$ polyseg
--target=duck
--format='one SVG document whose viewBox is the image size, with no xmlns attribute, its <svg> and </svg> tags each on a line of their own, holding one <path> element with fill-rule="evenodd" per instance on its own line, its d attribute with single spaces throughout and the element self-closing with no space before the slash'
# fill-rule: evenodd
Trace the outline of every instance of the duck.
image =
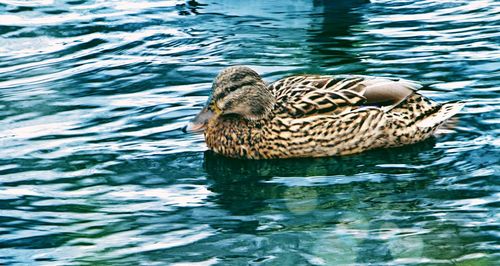
<svg viewBox="0 0 500 266">
<path fill-rule="evenodd" d="M 289 76 L 267 84 L 257 72 L 247 66 L 232 66 L 222 70 L 213 81 L 211 93 L 204 107 L 184 128 L 184 132 L 203 132 L 208 149 L 216 153 L 227 157 L 247 159 L 276 159 L 339 156 L 354 154 L 374 149 L 397 147 L 416 143 L 432 137 L 438 128 L 462 109 L 464 102 L 453 102 L 439 103 L 421 95 L 419 91 L 423 86 L 416 82 L 405 79 L 359 75 L 318 75 L 306 74 Z"/>
</svg>

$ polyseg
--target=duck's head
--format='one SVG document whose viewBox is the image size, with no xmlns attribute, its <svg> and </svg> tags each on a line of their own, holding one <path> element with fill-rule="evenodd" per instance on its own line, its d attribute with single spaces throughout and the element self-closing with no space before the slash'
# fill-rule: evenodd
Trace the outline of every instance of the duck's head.
<svg viewBox="0 0 500 266">
<path fill-rule="evenodd" d="M 234 66 L 222 70 L 214 80 L 211 94 L 205 106 L 196 117 L 192 119 L 184 129 L 185 132 L 190 131 L 202 131 L 211 119 L 237 119 L 246 120 L 252 122 L 257 122 L 270 116 L 275 102 L 275 98 L 267 88 L 266 84 L 258 74 L 250 68 L 243 66 Z"/>
</svg>

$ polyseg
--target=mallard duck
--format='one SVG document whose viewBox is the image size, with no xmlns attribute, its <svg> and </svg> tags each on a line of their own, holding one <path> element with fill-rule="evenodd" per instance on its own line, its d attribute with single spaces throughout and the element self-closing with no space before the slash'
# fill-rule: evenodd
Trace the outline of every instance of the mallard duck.
<svg viewBox="0 0 500 266">
<path fill-rule="evenodd" d="M 203 131 L 208 148 L 221 155 L 236 158 L 261 159 L 305 157 L 318 157 L 353 154 L 376 148 L 396 147 L 415 143 L 431 137 L 438 127 L 460 110 L 464 104 L 458 102 L 438 103 L 423 96 L 417 92 L 422 86 L 409 80 L 357 75 L 299 75 L 287 77 L 267 85 L 255 70 L 242 66 L 234 66 L 222 70 L 214 80 L 211 94 L 205 106 L 197 116 L 185 127 L 185 131 Z"/>
</svg>

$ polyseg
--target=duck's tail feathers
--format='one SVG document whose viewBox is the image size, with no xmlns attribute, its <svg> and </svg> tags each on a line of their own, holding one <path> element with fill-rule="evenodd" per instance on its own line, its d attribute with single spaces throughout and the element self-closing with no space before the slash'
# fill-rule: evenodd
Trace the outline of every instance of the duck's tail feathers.
<svg viewBox="0 0 500 266">
<path fill-rule="evenodd" d="M 436 127 L 442 124 L 455 115 L 460 112 L 460 110 L 464 107 L 465 103 L 460 101 L 458 102 L 452 102 L 446 103 L 440 106 L 438 111 L 432 114 L 417 122 L 416 125 L 421 128 Z"/>
</svg>

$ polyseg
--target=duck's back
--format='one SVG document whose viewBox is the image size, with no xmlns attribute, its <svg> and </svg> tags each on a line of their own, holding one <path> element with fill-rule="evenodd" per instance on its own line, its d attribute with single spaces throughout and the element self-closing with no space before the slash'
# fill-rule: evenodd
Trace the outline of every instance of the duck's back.
<svg viewBox="0 0 500 266">
<path fill-rule="evenodd" d="M 323 75 L 301 75 L 297 76 L 293 76 L 279 80 L 269 85 L 269 88 L 275 96 L 277 101 L 276 111 L 278 115 L 296 117 L 303 117 L 313 115 L 324 115 L 339 114 L 351 111 L 362 107 L 371 106 L 377 107 L 393 105 L 399 103 L 422 87 L 420 84 L 402 79 L 395 79 L 357 75 L 339 75 L 335 76 Z"/>
<path fill-rule="evenodd" d="M 326 156 L 355 153 L 370 149 L 382 147 L 392 147 L 415 143 L 429 138 L 441 124 L 460 110 L 463 105 L 455 103 L 440 104 L 430 100 L 417 92 L 422 86 L 416 83 L 401 79 L 394 79 L 364 76 L 314 76 L 305 75 L 286 78 L 269 85 L 269 89 L 273 92 L 277 101 L 275 109 L 277 119 L 279 124 L 271 134 L 289 137 L 282 139 L 278 139 L 281 152 L 275 151 L 271 152 L 272 157 L 300 157 L 301 152 L 305 156 Z M 275 137 L 271 138 L 276 141 Z"/>
</svg>

